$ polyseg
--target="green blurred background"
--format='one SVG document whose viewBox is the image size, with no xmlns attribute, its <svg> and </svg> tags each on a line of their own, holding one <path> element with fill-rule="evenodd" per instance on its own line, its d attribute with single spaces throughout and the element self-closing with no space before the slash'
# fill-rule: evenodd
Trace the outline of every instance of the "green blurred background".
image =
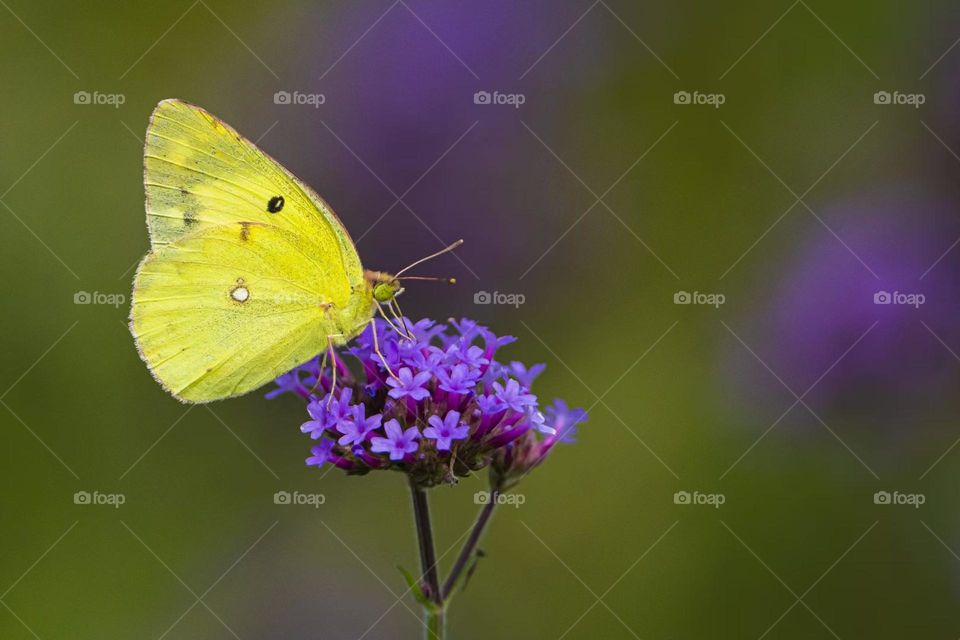
<svg viewBox="0 0 960 640">
<path fill-rule="evenodd" d="M 175 96 L 200 105 L 232 124 L 323 194 L 343 219 L 368 267 L 393 270 L 461 236 L 467 245 L 430 269 L 460 279 L 457 288 L 410 287 L 402 303 L 412 317 L 471 316 L 518 338 L 507 357 L 549 364 L 535 391 L 591 409 L 576 445 L 562 447 L 518 488 L 527 501 L 499 511 L 484 545 L 487 556 L 449 614 L 454 638 L 946 638 L 959 636 L 960 530 L 956 501 L 960 332 L 956 325 L 960 150 L 960 11 L 949 3 L 785 3 L 483 2 L 301 2 L 50 3 L 1 0 L 0 69 L 6 91 L 0 113 L 0 226 L 4 323 L 0 385 L 2 439 L 0 638 L 415 638 L 421 629 L 395 565 L 416 566 L 416 550 L 404 481 L 393 473 L 354 478 L 305 468 L 304 407 L 290 397 L 267 402 L 260 393 L 191 410 L 164 394 L 139 361 L 125 322 L 131 270 L 148 247 L 143 211 L 142 136 L 156 102 Z M 440 554 L 470 527 L 481 479 L 432 491 Z M 320 509 L 273 504 L 279 490 L 325 494 Z M 876 291 L 924 293 L 922 308 L 872 304 Z M 522 307 L 473 304 L 479 290 L 524 294 Z M 722 293 L 722 306 L 674 304 L 677 292 Z M 78 491 L 124 495 L 123 506 L 74 504 Z M 474 103 L 477 90 L 525 96 L 521 106 Z M 877 491 L 922 496 L 923 506 L 875 504 Z M 681 491 L 723 495 L 721 507 L 674 502 Z M 276 103 L 277 91 L 323 96 L 323 105 Z M 75 92 L 121 95 L 122 105 L 76 103 Z M 723 95 L 723 105 L 684 104 L 678 93 Z M 885 104 L 877 92 L 923 96 L 923 105 Z M 99 293 L 93 304 L 75 304 L 78 292 Z"/>
</svg>

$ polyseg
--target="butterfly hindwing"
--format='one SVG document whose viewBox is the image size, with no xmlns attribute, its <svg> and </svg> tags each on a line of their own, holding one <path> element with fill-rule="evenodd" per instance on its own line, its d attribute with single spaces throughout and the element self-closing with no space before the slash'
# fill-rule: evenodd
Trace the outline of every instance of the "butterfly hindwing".
<svg viewBox="0 0 960 640">
<path fill-rule="evenodd" d="M 341 333 L 336 310 L 347 307 L 351 294 L 344 279 L 322 278 L 323 268 L 305 249 L 310 249 L 293 233 L 262 224 L 236 223 L 204 229 L 147 254 L 136 275 L 130 324 L 143 358 L 164 387 L 183 400 L 199 402 L 242 394 L 258 387 L 323 350 L 327 336 Z M 298 277 L 308 273 L 314 278 Z"/>
</svg>

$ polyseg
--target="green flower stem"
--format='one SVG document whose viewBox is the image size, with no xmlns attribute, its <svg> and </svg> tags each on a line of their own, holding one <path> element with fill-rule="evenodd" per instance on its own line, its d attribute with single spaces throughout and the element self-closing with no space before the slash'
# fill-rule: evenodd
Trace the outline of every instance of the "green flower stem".
<svg viewBox="0 0 960 640">
<path fill-rule="evenodd" d="M 444 608 L 423 607 L 425 628 L 424 635 L 425 640 L 446 640 L 446 618 Z"/>
<path fill-rule="evenodd" d="M 421 589 L 428 602 L 424 604 L 425 640 L 445 640 L 444 604 L 440 584 L 427 496 L 425 491 L 411 481 L 411 494 L 419 547 L 421 567 Z"/>
</svg>

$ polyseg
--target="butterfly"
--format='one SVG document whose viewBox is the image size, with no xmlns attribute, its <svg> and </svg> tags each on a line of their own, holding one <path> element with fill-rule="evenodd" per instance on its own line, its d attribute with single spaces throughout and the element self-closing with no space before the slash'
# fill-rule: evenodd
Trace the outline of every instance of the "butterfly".
<svg viewBox="0 0 960 640">
<path fill-rule="evenodd" d="M 157 382 L 183 402 L 201 403 L 241 395 L 259 387 L 323 351 L 345 343 L 363 331 L 373 317 L 401 293 L 400 274 L 364 270 L 351 237 L 330 206 L 308 186 L 231 127 L 201 108 L 172 98 L 159 103 L 151 115 L 144 147 L 144 178 L 147 222 L 152 250 L 141 260 L 134 281 L 129 325 L 139 353 Z M 412 264 L 409 268 L 458 246 L 462 241 Z"/>
</svg>

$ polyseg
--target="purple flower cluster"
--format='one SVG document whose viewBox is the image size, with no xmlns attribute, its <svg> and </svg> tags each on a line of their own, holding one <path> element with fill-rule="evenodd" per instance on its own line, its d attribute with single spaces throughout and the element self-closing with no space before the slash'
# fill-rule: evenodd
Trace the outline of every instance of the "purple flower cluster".
<svg viewBox="0 0 960 640">
<path fill-rule="evenodd" d="M 545 458 L 556 442 L 572 442 L 576 426 L 588 418 L 583 409 L 570 409 L 562 399 L 541 411 L 537 397 L 529 391 L 534 380 L 543 370 L 543 364 L 527 368 L 521 362 L 501 363 L 494 358 L 500 348 L 516 340 L 510 336 L 499 336 L 468 319 L 441 324 L 426 319 L 415 323 L 403 318 L 404 331 L 381 320 L 367 328 L 344 353 L 336 358 L 337 376 L 335 388 L 330 364 L 321 371 L 322 354 L 276 379 L 277 388 L 267 394 L 268 399 L 290 391 L 306 400 L 309 419 L 300 429 L 317 442 L 306 461 L 309 466 L 334 465 L 350 473 L 362 474 L 374 469 L 393 469 L 408 473 L 420 487 L 452 482 L 490 465 L 498 485 L 503 486 L 521 477 Z"/>
</svg>

